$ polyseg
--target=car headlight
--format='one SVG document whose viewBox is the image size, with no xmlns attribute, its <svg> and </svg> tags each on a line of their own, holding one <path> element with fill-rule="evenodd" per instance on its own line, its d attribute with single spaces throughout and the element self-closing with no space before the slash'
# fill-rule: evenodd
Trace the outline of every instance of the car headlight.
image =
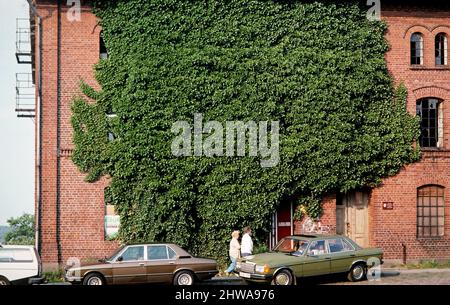
<svg viewBox="0 0 450 305">
<path fill-rule="evenodd" d="M 73 276 L 74 272 L 73 270 L 67 270 L 66 272 L 66 276 L 69 277 Z"/>
<path fill-rule="evenodd" d="M 269 273 L 270 271 L 270 270 L 269 266 L 265 265 L 264 266 L 258 265 L 255 266 L 255 271 L 258 273 Z"/>
</svg>

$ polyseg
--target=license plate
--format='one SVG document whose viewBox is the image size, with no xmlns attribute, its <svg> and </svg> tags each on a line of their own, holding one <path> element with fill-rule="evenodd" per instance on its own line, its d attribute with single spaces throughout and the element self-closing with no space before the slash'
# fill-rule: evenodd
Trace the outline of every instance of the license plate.
<svg viewBox="0 0 450 305">
<path fill-rule="evenodd" d="M 239 274 L 240 277 L 247 278 L 251 278 L 251 275 L 249 273 L 241 272 Z"/>
</svg>

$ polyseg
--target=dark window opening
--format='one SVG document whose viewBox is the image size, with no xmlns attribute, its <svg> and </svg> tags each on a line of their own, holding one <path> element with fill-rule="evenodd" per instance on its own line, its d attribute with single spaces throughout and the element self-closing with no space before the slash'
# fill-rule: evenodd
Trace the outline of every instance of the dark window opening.
<svg viewBox="0 0 450 305">
<path fill-rule="evenodd" d="M 105 43 L 103 39 L 102 33 L 100 33 L 100 59 L 107 59 L 108 57 L 108 51 L 107 51 Z"/>
<path fill-rule="evenodd" d="M 104 187 L 104 199 L 105 205 L 112 205 L 113 203 L 112 192 L 110 187 L 106 187 L 105 189 Z"/>
<path fill-rule="evenodd" d="M 438 186 L 426 186 L 418 189 L 417 196 L 417 237 L 435 237 L 444 235 L 444 187 Z"/>
<path fill-rule="evenodd" d="M 422 65 L 423 63 L 423 39 L 422 34 L 418 33 L 414 33 L 411 37 L 411 44 L 410 42 L 411 48 L 411 65 Z"/>
<path fill-rule="evenodd" d="M 438 110 L 439 100 L 437 99 L 428 98 L 420 100 L 416 103 L 416 114 L 420 117 L 421 121 L 421 133 L 419 141 L 421 147 L 437 147 L 439 140 L 439 117 Z"/>
<path fill-rule="evenodd" d="M 439 34 L 435 36 L 435 61 L 436 65 L 447 65 L 448 61 L 448 49 L 447 38 L 446 34 L 442 33 Z"/>
</svg>

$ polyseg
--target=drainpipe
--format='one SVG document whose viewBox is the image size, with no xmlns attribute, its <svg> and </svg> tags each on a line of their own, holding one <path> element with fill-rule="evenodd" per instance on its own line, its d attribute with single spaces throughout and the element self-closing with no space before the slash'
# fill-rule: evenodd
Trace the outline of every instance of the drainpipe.
<svg viewBox="0 0 450 305">
<path fill-rule="evenodd" d="M 406 246 L 403 242 L 402 244 L 403 256 L 403 264 L 406 265 L 407 259 L 407 253 Z"/>
<path fill-rule="evenodd" d="M 61 219 L 60 196 L 60 191 L 61 185 L 60 181 L 61 173 L 61 160 L 60 156 L 61 146 L 60 130 L 61 120 L 61 67 L 61 0 L 58 0 L 57 6 L 58 13 L 57 20 L 58 18 L 57 33 L 57 122 L 56 131 L 57 139 L 56 155 L 57 159 L 56 188 L 56 235 L 57 251 L 58 265 L 61 266 L 62 260 L 62 256 L 60 232 Z"/>
<path fill-rule="evenodd" d="M 42 18 L 39 14 L 35 6 L 32 2 L 32 0 L 27 0 L 30 8 L 30 12 L 37 18 L 38 40 L 37 42 L 38 52 L 38 103 L 37 107 L 38 111 L 38 115 L 37 119 L 38 129 L 37 143 L 38 149 L 37 163 L 38 171 L 38 184 L 36 216 L 36 246 L 40 255 L 41 251 L 41 245 L 42 235 L 41 231 L 42 215 L 42 149 L 42 94 L 42 43 L 43 37 L 42 22 Z"/>
</svg>

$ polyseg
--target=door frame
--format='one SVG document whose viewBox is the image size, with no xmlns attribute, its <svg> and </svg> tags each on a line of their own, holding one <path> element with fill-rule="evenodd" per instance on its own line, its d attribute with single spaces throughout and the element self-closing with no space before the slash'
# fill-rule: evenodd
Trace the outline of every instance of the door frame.
<svg viewBox="0 0 450 305">
<path fill-rule="evenodd" d="M 278 238 L 278 229 L 279 225 L 278 218 L 278 208 L 272 216 L 271 223 L 271 228 L 269 242 L 269 248 L 272 250 L 279 241 Z M 293 202 L 289 202 L 290 208 L 290 235 L 294 235 L 294 221 L 293 217 L 294 213 L 294 209 Z"/>
<path fill-rule="evenodd" d="M 366 220 L 364 237 L 366 245 L 359 245 L 364 247 L 369 245 L 370 233 L 370 227 L 369 206 L 370 202 L 371 190 L 364 189 L 362 190 L 357 190 L 349 192 L 345 194 L 341 194 L 342 204 L 338 206 L 336 201 L 336 229 L 342 230 L 341 234 L 350 238 L 356 242 L 354 237 L 350 236 L 350 228 L 356 226 L 356 223 L 353 224 L 351 223 L 352 219 L 349 214 L 351 213 L 349 196 L 352 196 L 356 201 L 356 194 L 361 193 L 363 203 L 365 211 L 365 216 L 364 216 Z M 340 224 L 338 222 L 338 215 L 339 211 L 343 213 L 343 219 L 340 220 L 344 222 Z M 352 207 L 356 209 L 357 204 L 353 203 Z M 367 196 L 366 200 L 363 196 Z"/>
</svg>

